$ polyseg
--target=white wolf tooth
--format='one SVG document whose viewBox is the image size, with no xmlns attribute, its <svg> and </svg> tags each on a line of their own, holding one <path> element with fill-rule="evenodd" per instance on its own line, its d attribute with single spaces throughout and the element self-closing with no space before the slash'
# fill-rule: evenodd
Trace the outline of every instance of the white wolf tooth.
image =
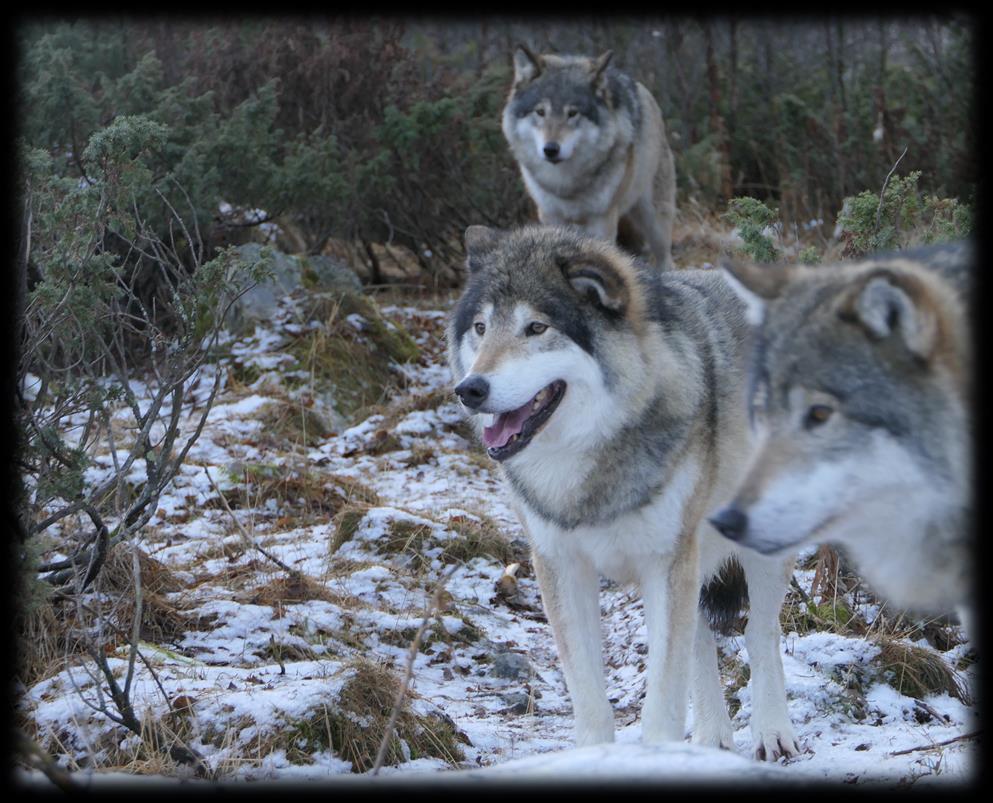
<svg viewBox="0 0 993 803">
<path fill-rule="evenodd" d="M 599 574 L 640 584 L 646 612 L 649 646 L 642 734 L 647 741 L 683 740 L 687 692 L 692 682 L 696 742 L 733 748 L 733 731 L 724 700 L 713 636 L 697 610 L 699 604 L 717 626 L 737 619 L 746 576 L 751 598 L 746 644 L 751 663 L 752 729 L 756 753 L 772 761 L 780 743 L 787 756 L 798 751 L 787 711 L 780 648 L 779 611 L 791 573 L 793 558 L 769 558 L 735 546 L 702 521 L 702 513 L 725 499 L 744 468 L 750 442 L 743 377 L 751 332 L 742 304 L 718 271 L 654 271 L 611 244 L 569 228 L 530 226 L 506 233 L 475 226 L 466 230 L 467 281 L 448 325 L 449 359 L 456 385 L 473 376 L 486 380 L 489 392 L 480 409 L 528 411 L 541 399 L 542 425 L 489 452 L 501 467 L 516 512 L 528 536 L 545 609 L 554 633 L 574 711 L 578 744 L 612 741 L 615 721 L 604 683 L 597 595 Z M 542 338 L 527 337 L 526 324 L 537 317 L 553 319 Z M 476 338 L 471 327 L 486 312 L 486 338 Z M 709 347 L 702 347 L 700 333 L 707 332 Z M 555 297 L 554 313 L 548 312 L 548 298 Z M 672 304 L 655 303 L 664 295 Z"/>
<path fill-rule="evenodd" d="M 514 52 L 514 81 L 502 115 L 502 129 L 521 170 L 524 183 L 538 209 L 539 221 L 548 224 L 573 225 L 589 234 L 614 242 L 620 231 L 626 233 L 622 246 L 639 254 L 646 247 L 654 263 L 661 269 L 672 268 L 671 243 L 676 200 L 675 168 L 660 109 L 647 87 L 610 65 L 610 51 L 597 58 L 548 54 L 535 55 L 522 45 Z"/>
</svg>

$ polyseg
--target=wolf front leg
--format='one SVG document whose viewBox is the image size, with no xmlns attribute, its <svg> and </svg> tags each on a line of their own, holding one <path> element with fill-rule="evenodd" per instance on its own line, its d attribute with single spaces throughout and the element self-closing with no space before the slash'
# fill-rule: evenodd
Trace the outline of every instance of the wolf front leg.
<svg viewBox="0 0 993 803">
<path fill-rule="evenodd" d="M 693 724 L 692 743 L 734 750 L 733 729 L 722 687 L 717 656 L 717 645 L 707 618 L 698 612 L 694 648 L 693 671 Z"/>
<path fill-rule="evenodd" d="M 774 761 L 783 755 L 788 758 L 799 754 L 800 750 L 794 734 L 788 711 L 780 643 L 781 631 L 780 612 L 795 561 L 795 554 L 787 560 L 766 557 L 749 550 L 742 550 L 739 559 L 745 572 L 748 587 L 749 603 L 748 621 L 745 630 L 745 640 L 749 658 L 752 690 L 751 726 L 754 755 L 756 759 Z"/>
<path fill-rule="evenodd" d="M 580 556 L 572 556 L 567 560 L 548 558 L 539 554 L 536 548 L 532 553 L 532 561 L 539 584 L 544 608 L 553 631 L 574 711 L 576 743 L 581 746 L 614 741 L 614 713 L 607 698 L 602 659 L 602 641 L 600 627 L 599 584 L 597 574 L 588 561 Z"/>
<path fill-rule="evenodd" d="M 697 550 L 695 538 L 687 538 L 672 556 L 659 557 L 643 569 L 641 581 L 648 638 L 648 664 L 646 676 L 646 695 L 642 718 L 643 740 L 647 743 L 683 740 L 684 734 L 690 667 L 696 625 L 699 594 L 697 572 Z"/>
</svg>

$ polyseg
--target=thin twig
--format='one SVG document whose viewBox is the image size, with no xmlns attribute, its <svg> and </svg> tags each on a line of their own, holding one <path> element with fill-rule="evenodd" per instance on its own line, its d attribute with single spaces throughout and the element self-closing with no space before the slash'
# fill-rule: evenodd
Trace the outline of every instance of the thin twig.
<svg viewBox="0 0 993 803">
<path fill-rule="evenodd" d="M 889 753 L 890 756 L 895 756 L 908 754 L 917 751 L 931 749 L 948 745 L 957 742 L 977 738 L 981 735 L 982 731 L 980 730 L 948 739 L 943 741 L 925 745 L 921 745 L 914 747 Z"/>
<path fill-rule="evenodd" d="M 19 730 L 15 730 L 16 748 L 26 762 L 39 770 L 57 787 L 64 792 L 70 792 L 79 791 L 81 787 L 77 785 L 68 772 L 56 763 L 54 759 L 33 740 Z"/>
<path fill-rule="evenodd" d="M 453 564 L 445 574 L 439 579 L 421 624 L 410 646 L 409 650 L 404 678 L 399 689 L 377 753 L 373 769 L 372 775 L 377 776 L 383 764 L 401 708 L 406 697 L 413 674 L 413 670 L 415 661 L 423 635 L 434 614 L 440 603 L 441 595 L 447 582 L 459 564 Z"/>
<path fill-rule="evenodd" d="M 237 526 L 241 534 L 247 543 L 267 558 L 294 577 L 302 575 L 300 571 L 292 568 L 276 557 L 272 555 L 255 542 L 255 541 L 234 514 L 226 499 L 214 482 L 209 472 L 208 468 L 204 465 L 204 471 L 211 486 L 217 494 L 228 513 Z"/>
<path fill-rule="evenodd" d="M 877 231 L 879 229 L 881 213 L 885 191 L 891 176 L 902 159 L 907 153 L 909 146 L 907 146 L 892 167 L 885 179 L 880 194 L 880 199 L 877 208 L 875 223 Z"/>
</svg>

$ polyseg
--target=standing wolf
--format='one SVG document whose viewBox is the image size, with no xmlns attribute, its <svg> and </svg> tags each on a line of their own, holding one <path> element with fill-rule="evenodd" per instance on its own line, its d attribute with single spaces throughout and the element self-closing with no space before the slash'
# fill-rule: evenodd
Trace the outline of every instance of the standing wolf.
<svg viewBox="0 0 993 803">
<path fill-rule="evenodd" d="M 841 543 L 872 587 L 899 607 L 929 612 L 946 612 L 956 605 L 969 607 L 972 546 L 971 529 L 972 361 L 970 327 L 963 295 L 969 287 L 972 247 L 958 244 L 876 257 L 854 264 L 820 267 L 727 265 L 735 283 L 762 322 L 760 344 L 753 359 L 751 401 L 762 443 L 732 502 L 710 520 L 730 539 L 769 555 L 822 541 Z"/>
<path fill-rule="evenodd" d="M 750 330 L 742 305 L 717 271 L 655 271 L 636 263 L 616 247 L 567 228 L 533 226 L 507 233 L 472 225 L 466 232 L 468 280 L 448 327 L 449 358 L 459 398 L 475 419 L 475 428 L 490 457 L 501 464 L 518 515 L 531 542 L 533 563 L 573 704 L 578 744 L 612 741 L 615 721 L 605 688 L 599 618 L 598 573 L 639 585 L 644 599 L 649 649 L 643 735 L 650 742 L 683 738 L 688 679 L 693 676 L 694 742 L 732 748 L 732 731 L 718 673 L 714 639 L 704 619 L 697 615 L 702 580 L 709 580 L 703 599 L 713 617 L 738 614 L 746 575 L 751 605 L 745 636 L 751 663 L 754 705 L 751 724 L 757 756 L 770 759 L 798 752 L 786 706 L 778 617 L 793 561 L 739 549 L 702 522 L 703 513 L 732 492 L 750 437 L 744 406 L 743 370 Z"/>
<path fill-rule="evenodd" d="M 639 255 L 646 243 L 656 265 L 663 269 L 672 268 L 671 245 L 676 189 L 674 164 L 660 109 L 648 89 L 625 74 L 608 66 L 612 55 L 610 51 L 595 59 L 573 56 L 535 55 L 521 45 L 514 53 L 514 81 L 503 113 L 502 127 L 542 223 L 570 225 L 613 243 L 620 236 L 620 245 Z"/>
</svg>

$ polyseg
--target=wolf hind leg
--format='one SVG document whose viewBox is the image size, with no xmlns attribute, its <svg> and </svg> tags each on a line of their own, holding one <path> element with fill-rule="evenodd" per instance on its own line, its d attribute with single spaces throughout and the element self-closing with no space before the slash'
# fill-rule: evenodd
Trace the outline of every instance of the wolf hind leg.
<svg viewBox="0 0 993 803">
<path fill-rule="evenodd" d="M 618 224 L 617 245 L 635 256 L 646 257 L 647 242 L 643 236 L 641 228 L 631 221 L 630 217 L 627 214 L 620 217 Z"/>
<path fill-rule="evenodd" d="M 706 617 L 698 614 L 694 647 L 694 660 L 692 680 L 693 720 L 692 743 L 734 751 L 733 727 L 729 716 L 721 682 L 717 657 L 717 647 L 715 639 Z"/>
<path fill-rule="evenodd" d="M 674 267 L 671 254 L 672 222 L 672 215 L 660 215 L 653 202 L 650 194 L 646 194 L 640 198 L 626 215 L 629 225 L 637 230 L 640 235 L 648 244 L 654 264 L 662 270 L 668 270 Z"/>
<path fill-rule="evenodd" d="M 751 673 L 752 697 L 751 727 L 754 758 L 773 761 L 782 756 L 789 758 L 798 755 L 800 751 L 792 726 L 788 711 L 780 643 L 781 633 L 780 612 L 795 561 L 794 554 L 785 561 L 769 558 L 743 549 L 738 556 L 746 575 L 749 599 L 749 612 L 745 635 Z"/>
<path fill-rule="evenodd" d="M 579 557 L 550 562 L 533 549 L 532 562 L 540 587 L 543 605 L 553 632 L 574 712 L 576 743 L 581 746 L 614 741 L 614 712 L 607 698 L 602 658 L 598 577 L 589 562 Z"/>
</svg>

